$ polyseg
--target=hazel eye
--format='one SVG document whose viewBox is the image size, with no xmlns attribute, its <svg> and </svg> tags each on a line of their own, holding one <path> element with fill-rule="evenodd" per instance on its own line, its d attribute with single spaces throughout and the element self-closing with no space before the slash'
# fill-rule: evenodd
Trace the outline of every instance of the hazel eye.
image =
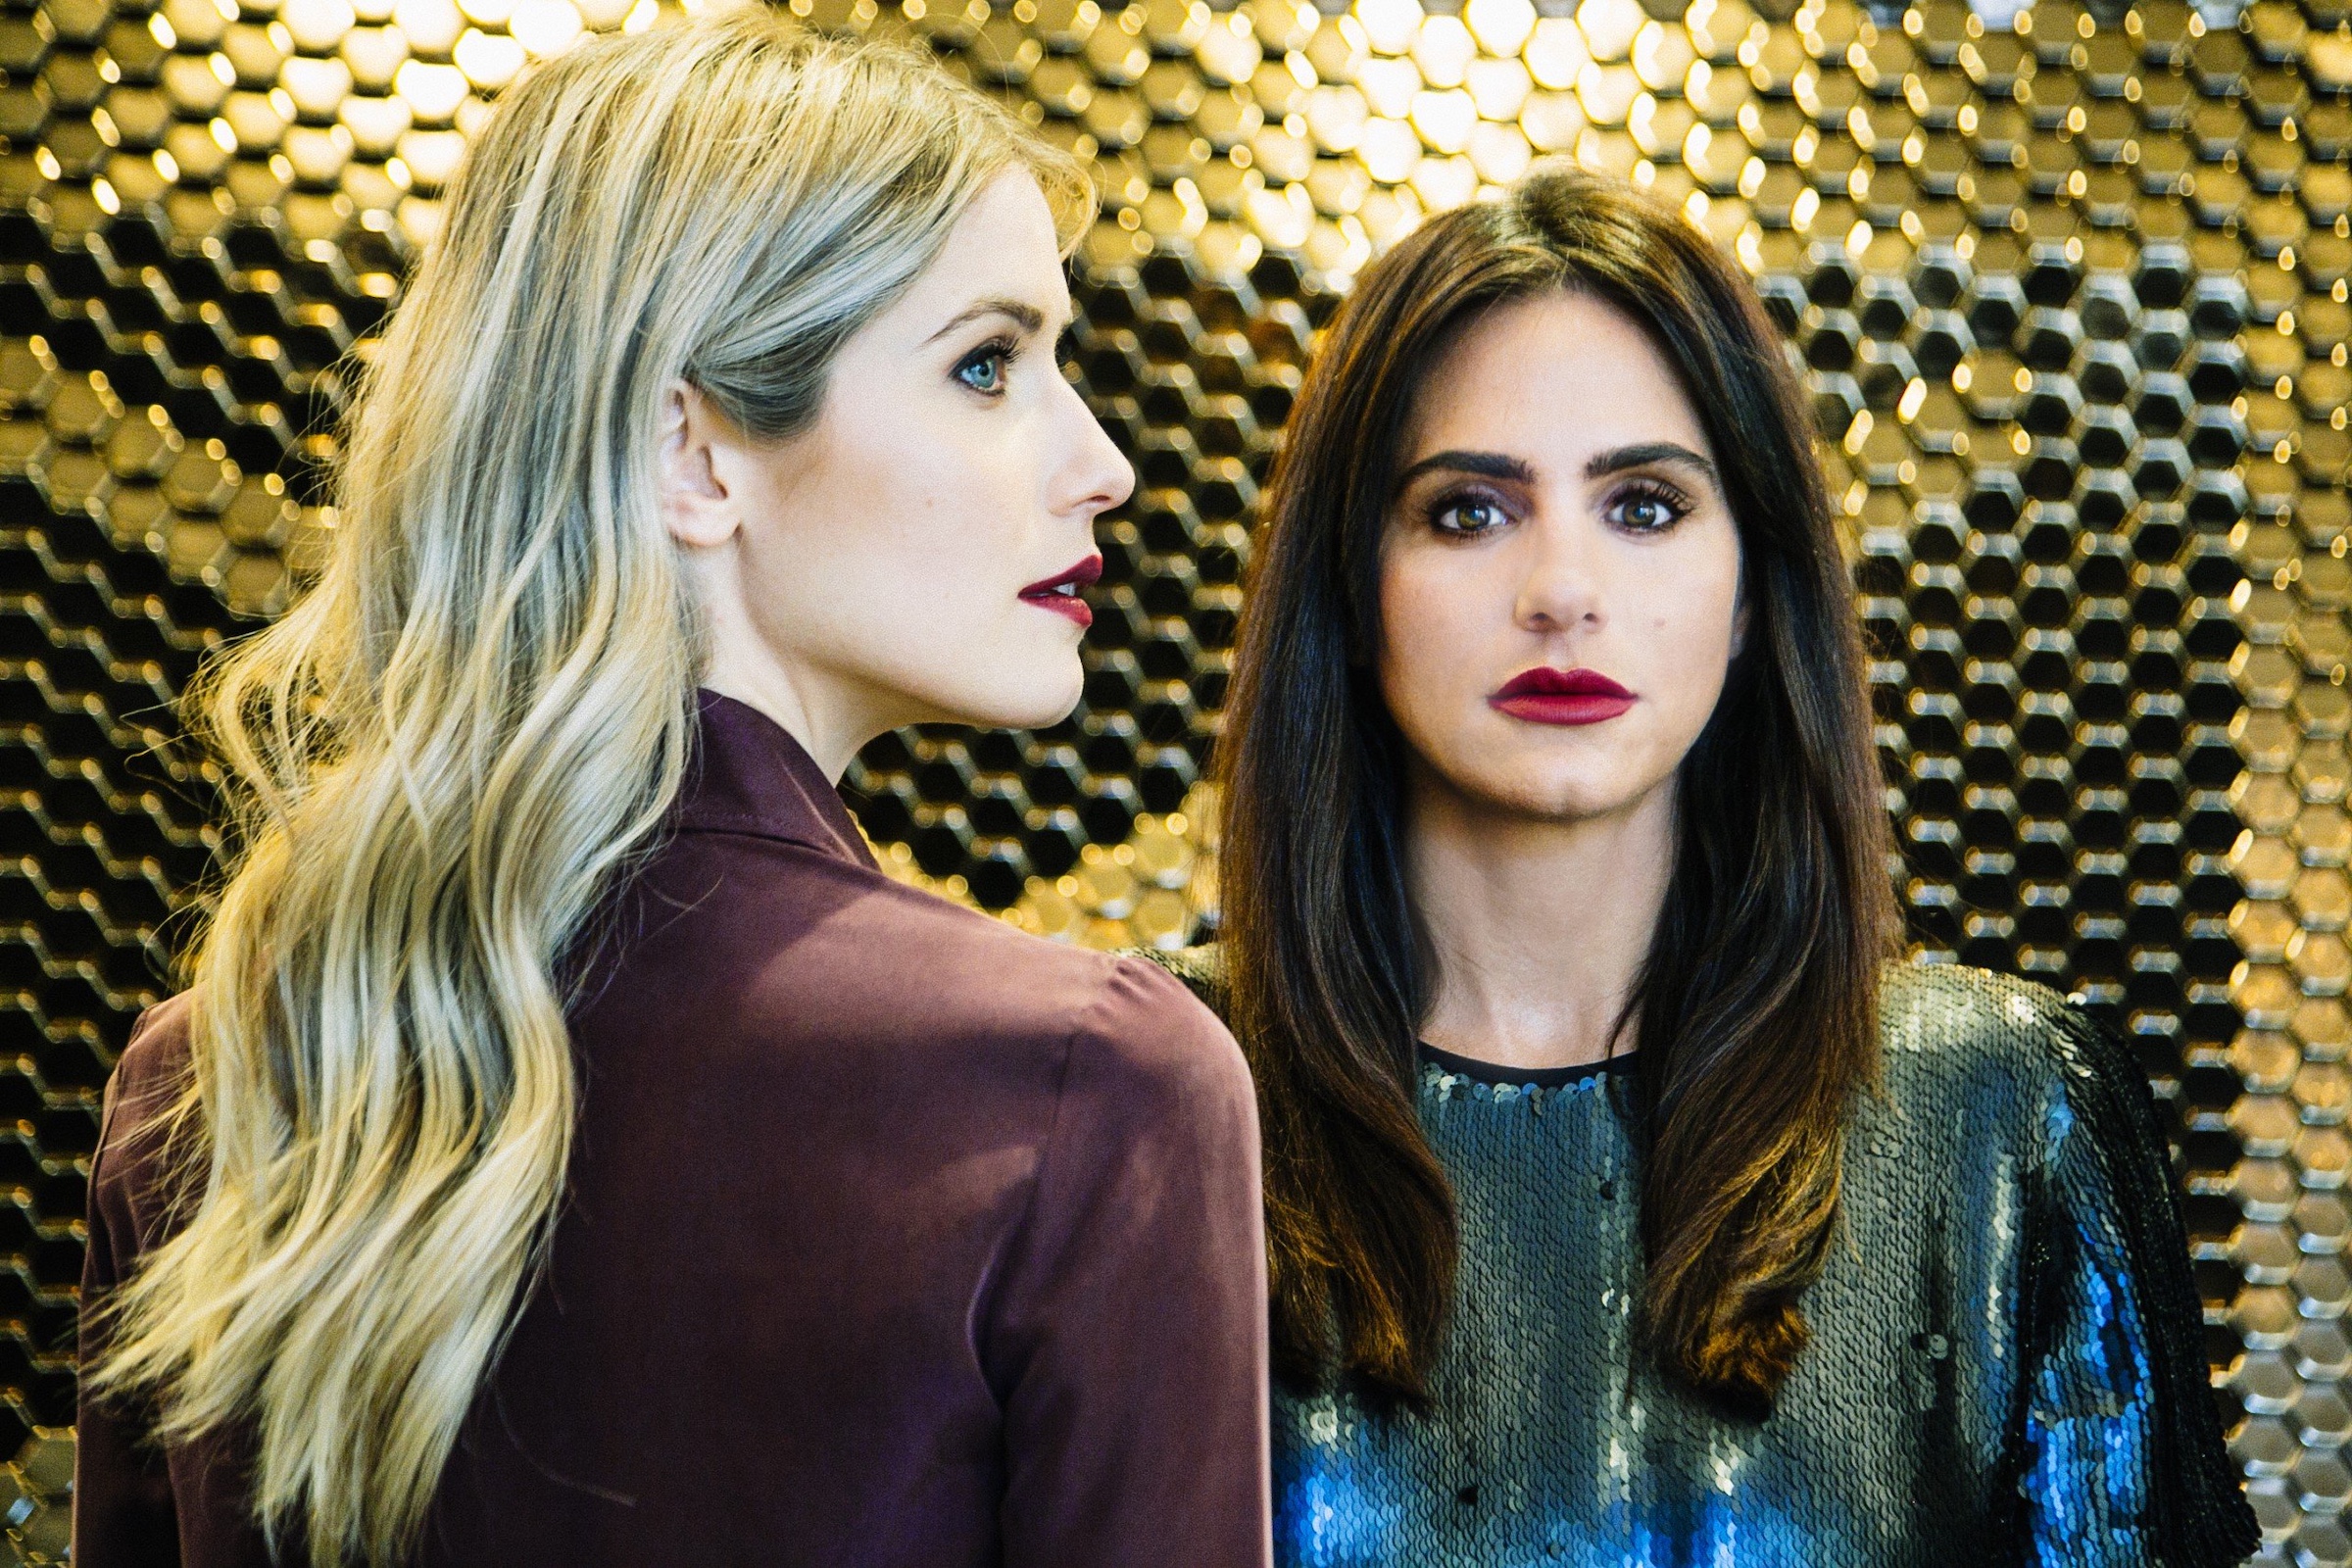
<svg viewBox="0 0 2352 1568">
<path fill-rule="evenodd" d="M 1686 510 L 1669 497 L 1653 492 L 1636 492 L 1620 497 L 1608 511 L 1609 521 L 1631 532 L 1656 532 L 1672 527 L 1685 514 Z"/>
<path fill-rule="evenodd" d="M 1505 523 L 1509 519 L 1501 508 L 1491 501 L 1474 498 L 1461 498 L 1442 505 L 1433 517 L 1433 524 L 1441 532 L 1458 535 L 1472 535 L 1489 531 Z"/>
</svg>

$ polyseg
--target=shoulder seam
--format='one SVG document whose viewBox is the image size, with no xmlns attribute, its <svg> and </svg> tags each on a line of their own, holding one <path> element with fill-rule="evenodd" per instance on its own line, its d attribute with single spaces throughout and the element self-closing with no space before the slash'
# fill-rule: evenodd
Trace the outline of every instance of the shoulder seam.
<svg viewBox="0 0 2352 1568">
<path fill-rule="evenodd" d="M 1077 1054 L 1077 1045 L 1085 1012 L 1100 1004 L 1105 986 L 1099 983 L 1095 997 L 1067 1017 L 1061 1038 L 1061 1057 L 1054 1086 L 1054 1102 L 1038 1163 L 1019 1217 L 1011 1231 L 1014 1248 L 1025 1246 L 1033 1236 L 1045 1189 L 1055 1166 L 1055 1156 L 1061 1147 L 1063 1122 L 1071 1077 Z"/>
</svg>

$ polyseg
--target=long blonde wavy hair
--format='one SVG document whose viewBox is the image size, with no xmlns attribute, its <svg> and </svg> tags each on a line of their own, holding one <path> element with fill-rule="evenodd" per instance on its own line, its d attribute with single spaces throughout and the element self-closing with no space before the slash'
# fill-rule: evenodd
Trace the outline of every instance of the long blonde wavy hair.
<svg viewBox="0 0 2352 1568">
<path fill-rule="evenodd" d="M 223 762 L 240 852 L 196 953 L 191 1079 L 168 1125 L 186 1176 L 179 1228 L 106 1303 L 96 1390 L 151 1396 L 171 1440 L 236 1425 L 251 1432 L 253 1509 L 273 1546 L 300 1536 L 314 1564 L 394 1562 L 414 1544 L 461 1427 L 540 1263 L 564 1189 L 577 1093 L 560 969 L 603 893 L 655 837 L 689 762 L 701 633 L 658 507 L 655 461 L 665 388 L 690 382 L 748 434 L 781 440 L 812 421 L 836 349 L 926 268 L 968 201 L 1007 169 L 1036 174 L 1073 240 L 1092 210 L 1086 175 L 999 108 L 912 51 L 823 38 L 758 7 L 589 41 L 530 74 L 496 106 L 363 387 L 338 482 L 340 520 L 323 577 L 297 609 L 212 667 L 187 699 L 190 722 Z"/>
</svg>

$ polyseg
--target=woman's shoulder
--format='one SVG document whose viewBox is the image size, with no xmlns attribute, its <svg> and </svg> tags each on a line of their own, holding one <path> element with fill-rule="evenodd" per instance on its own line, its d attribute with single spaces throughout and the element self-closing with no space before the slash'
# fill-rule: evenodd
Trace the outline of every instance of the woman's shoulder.
<svg viewBox="0 0 2352 1568">
<path fill-rule="evenodd" d="M 1882 974 L 1880 1004 L 1882 1041 L 1888 1054 L 2014 1056 L 2020 1065 L 2036 1065 L 2043 1061 L 2051 1041 L 2075 1028 L 2079 1007 L 2070 998 L 2038 982 L 1961 965 L 1913 961 L 1891 962 Z"/>
<path fill-rule="evenodd" d="M 139 1016 L 126 1047 L 118 1059 L 105 1091 L 104 1142 L 121 1142 L 162 1117 L 178 1101 L 188 1082 L 192 1052 L 192 1027 L 196 994 L 191 991 L 177 994 L 145 1009 Z"/>
<path fill-rule="evenodd" d="M 1906 1112 L 1946 1117 L 1955 1106 L 1967 1105 L 2008 1113 L 2053 1140 L 2062 1138 L 2084 1110 L 2132 1116 L 2148 1097 L 2147 1082 L 2120 1040 L 2078 1001 L 2036 982 L 1958 965 L 1907 962 L 1891 965 L 1883 977 L 1880 1007 L 1885 1084 L 1890 1099 Z"/>
<path fill-rule="evenodd" d="M 719 876 L 701 863 L 625 912 L 590 971 L 572 1016 L 602 1050 L 635 1049 L 647 1007 L 683 994 L 682 1006 L 715 1020 L 725 1043 L 746 1049 L 712 1052 L 716 1062 L 739 1061 L 765 1083 L 778 1040 L 849 1041 L 859 1054 L 916 1061 L 974 1092 L 1053 1084 L 1072 1060 L 1098 1071 L 1139 1077 L 1186 1071 L 1242 1074 L 1238 1048 L 1178 981 L 1147 962 L 1038 937 L 1014 924 L 860 863 L 771 841 L 748 838 L 697 849 L 709 860 L 790 859 L 796 879 L 751 872 Z M 707 882 L 716 889 L 709 897 L 687 899 Z"/>
<path fill-rule="evenodd" d="M 988 1050 L 1068 1052 L 1064 1080 L 1072 1087 L 1088 1085 L 1140 1104 L 1197 1098 L 1203 1092 L 1254 1101 L 1251 1081 L 1237 1045 L 1218 1018 L 1177 975 L 1131 953 L 1107 953 L 1053 942 L 912 888 L 902 888 L 890 929 L 874 933 L 877 944 L 896 945 L 907 961 L 886 965 L 906 975 L 897 995 L 871 999 L 891 1022 L 885 1033 L 935 1033 Z"/>
<path fill-rule="evenodd" d="M 1138 1057 L 1141 1069 L 1209 1075 L 1238 1084 L 1254 1104 L 1254 1085 L 1240 1049 L 1224 1024 L 1220 962 L 1214 943 L 1177 950 L 1126 949 L 1100 956 L 1112 965 L 1117 984 L 1105 1015 L 1119 1026 L 1114 1032 L 1128 1039 L 1122 1053 Z M 1186 1027 L 1170 1029 L 1170 1021 L 1181 1016 Z"/>
<path fill-rule="evenodd" d="M 172 1135 L 186 1124 L 175 1113 L 184 1103 L 191 1079 L 193 1013 L 197 999 L 194 992 L 183 992 L 147 1008 L 140 1016 L 105 1089 L 99 1146 L 90 1173 L 91 1208 L 117 1217 L 126 1242 L 140 1247 L 156 1238 L 187 1166 Z"/>
<path fill-rule="evenodd" d="M 1146 959 L 1181 981 L 1205 1005 L 1223 1017 L 1225 1008 L 1223 951 L 1218 943 L 1211 942 L 1178 949 L 1128 950 L 1136 956 Z"/>
<path fill-rule="evenodd" d="M 1128 954 L 1089 955 L 1104 968 L 1097 999 L 1084 1017 L 1081 1040 L 1115 1072 L 1188 1095 L 1205 1087 L 1236 1091 L 1253 1103 L 1251 1079 L 1239 1048 L 1217 1015 L 1177 972 Z"/>
</svg>

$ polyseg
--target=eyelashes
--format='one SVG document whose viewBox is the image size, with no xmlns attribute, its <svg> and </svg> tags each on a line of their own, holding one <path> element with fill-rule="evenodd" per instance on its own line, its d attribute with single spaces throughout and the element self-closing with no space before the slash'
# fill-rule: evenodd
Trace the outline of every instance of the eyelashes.
<svg viewBox="0 0 2352 1568">
<path fill-rule="evenodd" d="M 1021 346 L 1017 338 L 1007 334 L 982 343 L 957 362 L 952 373 L 952 377 L 984 397 L 1003 397 L 1012 364 L 1020 357 Z"/>
<path fill-rule="evenodd" d="M 984 396 L 993 398 L 1004 395 L 1009 374 L 1014 363 L 1024 357 L 1024 343 L 1017 335 L 1006 332 L 978 345 L 957 362 L 951 373 L 952 377 Z M 1054 364 L 1067 372 L 1073 363 L 1076 344 L 1074 327 L 1065 329 L 1050 348 Z"/>
<path fill-rule="evenodd" d="M 1500 499 L 1487 492 L 1458 489 L 1442 493 L 1427 504 L 1427 523 L 1438 533 L 1458 537 L 1469 537 L 1492 531 L 1509 519 L 1509 510 Z M 1470 514 L 1487 514 L 1485 521 L 1468 521 Z M 1459 516 L 1464 520 L 1449 520 Z"/>
<path fill-rule="evenodd" d="M 1623 482 L 1601 501 L 1601 516 L 1614 526 L 1633 534 L 1657 534 L 1667 532 L 1695 510 L 1697 503 L 1679 487 L 1660 477 L 1642 474 Z M 1442 491 L 1427 502 L 1422 512 L 1426 525 L 1440 535 L 1459 539 L 1483 536 L 1517 519 L 1513 502 L 1495 492 L 1478 487 L 1459 486 Z"/>
<path fill-rule="evenodd" d="M 1610 498 L 1603 514 L 1613 523 L 1632 532 L 1654 533 L 1670 529 L 1693 510 L 1695 504 L 1676 487 L 1661 479 L 1645 476 L 1635 479 Z M 1630 514 L 1631 509 L 1648 509 L 1651 520 L 1637 523 Z"/>
</svg>

